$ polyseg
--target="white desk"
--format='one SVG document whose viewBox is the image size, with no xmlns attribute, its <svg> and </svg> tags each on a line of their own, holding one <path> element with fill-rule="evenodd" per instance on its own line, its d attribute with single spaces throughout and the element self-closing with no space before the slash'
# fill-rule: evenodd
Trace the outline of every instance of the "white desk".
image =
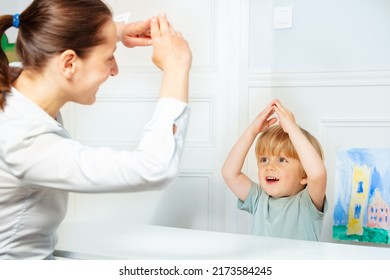
<svg viewBox="0 0 390 280">
<path fill-rule="evenodd" d="M 222 260 L 233 259 L 260 259 L 275 260 L 284 259 L 297 260 L 308 259 L 312 260 L 331 259 L 390 259 L 390 248 L 385 248 L 351 245 L 293 240 L 216 232 L 183 229 L 127 223 L 116 223 L 85 222 L 81 223 L 71 223 L 63 224 L 59 230 L 59 241 L 56 247 L 55 256 L 74 259 L 102 259 L 167 260 L 207 260 L 218 259 Z"/>
</svg>

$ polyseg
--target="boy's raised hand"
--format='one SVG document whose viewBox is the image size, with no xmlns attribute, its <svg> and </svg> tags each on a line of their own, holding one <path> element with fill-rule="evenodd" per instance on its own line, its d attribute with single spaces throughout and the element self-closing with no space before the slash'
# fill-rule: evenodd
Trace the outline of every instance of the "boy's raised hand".
<svg viewBox="0 0 390 280">
<path fill-rule="evenodd" d="M 272 101 L 254 120 L 251 125 L 252 129 L 252 132 L 257 135 L 258 134 L 264 131 L 277 122 L 277 120 L 276 116 L 271 116 L 274 114 L 275 110 L 274 101 Z"/>
<path fill-rule="evenodd" d="M 275 111 L 278 116 L 280 125 L 286 133 L 290 132 L 292 128 L 296 128 L 297 126 L 293 113 L 291 112 L 282 105 L 280 101 L 276 99 L 276 100 L 273 101 L 273 107 Z"/>
</svg>

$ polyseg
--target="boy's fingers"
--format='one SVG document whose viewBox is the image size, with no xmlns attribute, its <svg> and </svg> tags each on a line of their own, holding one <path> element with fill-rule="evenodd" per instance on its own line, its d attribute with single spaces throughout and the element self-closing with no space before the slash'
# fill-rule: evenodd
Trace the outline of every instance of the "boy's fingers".
<svg viewBox="0 0 390 280">
<path fill-rule="evenodd" d="M 275 117 L 274 117 L 270 119 L 268 123 L 269 125 L 270 126 L 276 123 L 278 119 Z"/>
</svg>

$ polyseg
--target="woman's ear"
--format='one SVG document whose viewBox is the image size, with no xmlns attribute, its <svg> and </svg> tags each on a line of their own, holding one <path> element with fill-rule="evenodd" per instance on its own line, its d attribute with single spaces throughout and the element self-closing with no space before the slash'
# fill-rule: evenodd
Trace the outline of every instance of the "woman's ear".
<svg viewBox="0 0 390 280">
<path fill-rule="evenodd" d="M 74 50 L 66 50 L 60 54 L 58 64 L 59 62 L 59 67 L 61 72 L 67 79 L 71 79 L 75 73 L 77 68 L 78 57 Z"/>
</svg>

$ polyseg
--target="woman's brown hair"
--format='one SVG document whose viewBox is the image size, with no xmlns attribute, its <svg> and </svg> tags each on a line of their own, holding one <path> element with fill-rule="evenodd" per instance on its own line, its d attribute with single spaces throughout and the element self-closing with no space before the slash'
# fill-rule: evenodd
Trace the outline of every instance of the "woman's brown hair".
<svg viewBox="0 0 390 280">
<path fill-rule="evenodd" d="M 100 0 L 34 0 L 19 16 L 19 28 L 16 43 L 16 49 L 17 55 L 24 69 L 28 69 L 39 73 L 45 66 L 50 58 L 68 49 L 74 50 L 79 57 L 83 58 L 87 56 L 89 50 L 93 47 L 103 43 L 104 39 L 101 35 L 101 28 L 108 20 L 112 18 L 112 13 L 106 4 Z M 4 109 L 6 102 L 6 96 L 11 90 L 11 83 L 16 78 L 13 71 L 9 66 L 9 62 L 3 50 L 0 48 L 0 109 Z M 11 15 L 2 15 L 0 18 L 0 38 L 4 35 L 5 31 L 14 25 L 14 17 Z"/>
</svg>

